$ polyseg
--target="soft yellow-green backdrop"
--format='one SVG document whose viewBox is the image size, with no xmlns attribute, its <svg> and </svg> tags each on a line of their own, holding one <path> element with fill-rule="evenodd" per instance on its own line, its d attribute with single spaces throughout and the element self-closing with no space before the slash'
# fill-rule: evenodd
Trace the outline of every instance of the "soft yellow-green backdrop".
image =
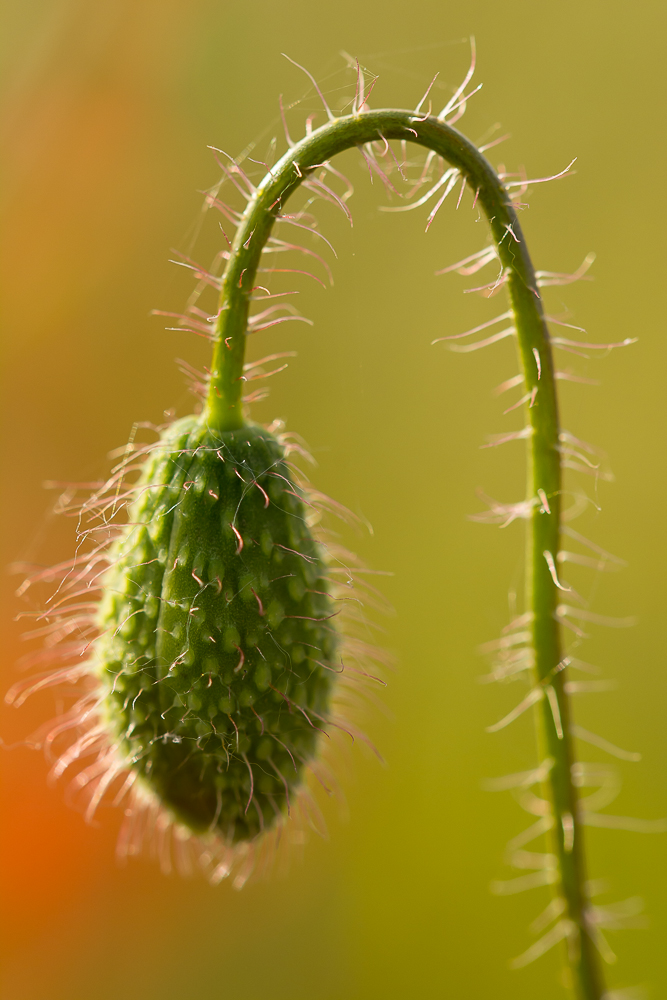
<svg viewBox="0 0 667 1000">
<path fill-rule="evenodd" d="M 209 260 L 217 239 L 213 226 L 194 244 L 203 191 L 219 177 L 207 143 L 238 154 L 254 139 L 259 160 L 274 133 L 283 142 L 276 101 L 304 99 L 289 118 L 297 135 L 307 114 L 321 110 L 305 79 L 280 53 L 308 65 L 334 104 L 351 89 L 341 50 L 354 54 L 379 76 L 372 104 L 414 106 L 437 69 L 443 103 L 467 70 L 469 34 L 477 38 L 479 92 L 461 125 L 474 140 L 498 121 L 513 137 L 488 155 L 534 177 L 557 172 L 577 155 L 577 176 L 534 189 L 523 222 L 537 268 L 572 271 L 590 249 L 598 251 L 594 281 L 552 291 L 548 305 L 603 342 L 638 336 L 637 346 L 590 362 L 567 355 L 561 362 L 602 386 L 563 385 L 564 426 L 608 451 L 618 482 L 601 485 L 580 529 L 630 561 L 621 575 L 572 574 L 596 613 L 639 616 L 636 628 L 620 632 L 595 627 L 582 655 L 620 682 L 617 692 L 580 696 L 575 713 L 582 725 L 645 755 L 640 765 L 618 764 L 625 787 L 612 812 L 643 817 L 665 816 L 664 501 L 664 334 L 665 6 L 653 0 L 506 0 L 319 3 L 209 0 L 24 0 L 5 6 L 3 40 L 5 138 L 2 561 L 66 559 L 73 546 L 73 522 L 51 518 L 43 480 L 88 480 L 104 473 L 106 453 L 126 441 L 134 420 L 160 421 L 164 409 L 190 406 L 174 356 L 205 364 L 205 345 L 148 316 L 151 307 L 179 310 L 192 287 L 186 272 L 167 263 L 172 248 Z M 314 482 L 372 523 L 375 533 L 346 538 L 371 566 L 394 573 L 381 583 L 396 612 L 381 624 L 399 665 L 384 699 L 394 718 L 370 712 L 366 727 L 387 758 L 386 768 L 356 747 L 343 778 L 349 816 L 325 802 L 329 840 L 313 837 L 287 874 L 242 890 L 163 876 L 145 859 L 119 870 L 112 857 L 119 816 L 104 809 L 93 828 L 66 806 L 64 787 L 48 788 L 42 755 L 19 746 L 4 752 L 2 1000 L 218 1000 L 386 1000 L 420 998 L 546 1000 L 563 996 L 556 952 L 518 973 L 507 962 L 532 942 L 526 926 L 549 900 L 546 888 L 505 899 L 488 894 L 489 881 L 513 875 L 503 864 L 503 845 L 529 821 L 508 796 L 482 791 L 483 778 L 530 766 L 535 758 L 530 717 L 493 737 L 483 730 L 521 697 L 521 688 L 494 689 L 476 683 L 484 664 L 474 650 L 508 621 L 507 594 L 521 576 L 521 526 L 500 530 L 465 519 L 481 507 L 475 488 L 509 501 L 523 491 L 522 446 L 480 452 L 485 435 L 521 425 L 489 391 L 516 370 L 508 342 L 467 358 L 430 345 L 432 338 L 471 327 L 499 310 L 461 292 L 466 282 L 432 272 L 483 246 L 486 234 L 466 198 L 458 214 L 448 202 L 425 237 L 424 214 L 380 215 L 383 193 L 351 154 L 344 163 L 355 185 L 353 230 L 325 206 L 321 224 L 339 252 L 332 291 L 302 282 L 301 305 L 316 327 L 293 324 L 265 333 L 252 351 L 298 349 L 299 355 L 255 412 L 257 419 L 283 418 L 310 443 L 319 463 Z M 594 829 L 588 835 L 591 875 L 610 879 L 603 901 L 644 896 L 651 927 L 609 935 L 620 958 L 609 974 L 615 987 L 647 984 L 656 999 L 666 990 L 665 837 Z M 3 576 L 3 688 L 11 684 L 21 645 L 13 580 Z M 54 710 L 50 698 L 3 713 L 4 744 L 19 742 Z"/>
</svg>

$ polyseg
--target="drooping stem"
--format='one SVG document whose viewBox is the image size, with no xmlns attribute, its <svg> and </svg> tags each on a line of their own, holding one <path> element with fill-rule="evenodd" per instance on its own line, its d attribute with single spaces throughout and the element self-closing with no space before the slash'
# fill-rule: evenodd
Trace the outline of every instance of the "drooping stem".
<svg viewBox="0 0 667 1000">
<path fill-rule="evenodd" d="M 249 307 L 261 254 L 286 201 L 302 181 L 342 150 L 380 140 L 409 140 L 436 152 L 464 177 L 486 214 L 509 293 L 526 394 L 531 398 L 526 406 L 528 455 L 528 523 L 526 609 L 530 617 L 535 660 L 534 683 L 542 696 L 538 709 L 538 731 L 543 753 L 552 763 L 544 786 L 552 808 L 552 848 L 558 859 L 559 881 L 557 889 L 565 904 L 567 952 L 573 987 L 578 1000 L 601 1000 L 604 988 L 597 952 L 589 930 L 583 838 L 572 775 L 573 753 L 557 608 L 559 583 L 556 568 L 559 549 L 561 493 L 558 410 L 550 341 L 533 268 L 514 207 L 500 178 L 476 147 L 452 127 L 434 117 L 421 118 L 412 111 L 384 109 L 333 119 L 292 147 L 266 175 L 251 198 L 239 224 L 223 280 L 209 390 L 204 417 L 210 425 L 222 431 L 242 426 L 243 364 Z"/>
</svg>

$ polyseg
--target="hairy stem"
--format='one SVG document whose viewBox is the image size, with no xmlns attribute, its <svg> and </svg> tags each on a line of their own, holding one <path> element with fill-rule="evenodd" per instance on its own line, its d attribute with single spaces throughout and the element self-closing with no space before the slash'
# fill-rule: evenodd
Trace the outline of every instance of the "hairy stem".
<svg viewBox="0 0 667 1000">
<path fill-rule="evenodd" d="M 260 255 L 288 198 L 304 179 L 342 150 L 384 139 L 409 140 L 436 152 L 464 176 L 487 217 L 509 293 L 526 392 L 532 395 L 526 408 L 528 452 L 528 501 L 531 506 L 528 524 L 526 608 L 530 615 L 535 659 L 534 682 L 543 695 L 538 710 L 540 741 L 544 755 L 553 762 L 545 782 L 545 793 L 551 805 L 553 849 L 559 865 L 559 893 L 566 905 L 568 959 L 573 988 L 579 1000 L 602 1000 L 604 986 L 597 953 L 588 928 L 584 846 L 572 774 L 573 754 L 557 611 L 559 586 L 556 571 L 560 529 L 561 481 L 558 410 L 551 347 L 535 275 L 516 213 L 502 181 L 477 148 L 455 129 L 434 117 L 421 118 L 412 111 L 384 109 L 335 118 L 292 147 L 261 181 L 240 220 L 223 280 L 205 419 L 220 431 L 242 426 L 243 364 L 249 307 L 256 284 Z"/>
</svg>

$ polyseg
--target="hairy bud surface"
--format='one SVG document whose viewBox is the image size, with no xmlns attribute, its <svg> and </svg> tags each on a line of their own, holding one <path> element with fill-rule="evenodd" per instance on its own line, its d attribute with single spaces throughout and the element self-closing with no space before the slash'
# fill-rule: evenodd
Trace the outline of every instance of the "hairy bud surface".
<svg viewBox="0 0 667 1000">
<path fill-rule="evenodd" d="M 301 783 L 304 766 L 315 756 L 323 722 L 327 722 L 338 645 L 322 550 L 308 527 L 308 499 L 292 479 L 279 439 L 253 423 L 229 432 L 212 431 L 196 416 L 174 422 L 148 457 L 126 528 L 114 545 L 99 612 L 100 635 L 94 649 L 95 668 L 103 684 L 102 719 L 126 763 L 138 774 L 139 783 L 192 833 L 214 832 L 230 845 L 252 839 L 289 811 L 290 791 Z"/>
</svg>

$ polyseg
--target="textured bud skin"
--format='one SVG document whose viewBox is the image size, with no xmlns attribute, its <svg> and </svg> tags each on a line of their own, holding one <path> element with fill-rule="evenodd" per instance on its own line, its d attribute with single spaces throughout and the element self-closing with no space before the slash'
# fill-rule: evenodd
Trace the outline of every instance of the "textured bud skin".
<svg viewBox="0 0 667 1000">
<path fill-rule="evenodd" d="M 307 506 L 291 477 L 280 441 L 257 424 L 226 432 L 213 432 L 194 416 L 173 423 L 149 455 L 123 535 L 113 544 L 112 564 L 105 578 L 93 661 L 103 687 L 102 720 L 122 758 L 137 773 L 143 790 L 151 792 L 176 820 L 195 834 L 216 833 L 229 845 L 254 839 L 289 810 L 289 791 L 301 784 L 304 765 L 315 755 L 323 721 L 327 720 L 338 642 L 322 553 L 306 521 Z"/>
</svg>

